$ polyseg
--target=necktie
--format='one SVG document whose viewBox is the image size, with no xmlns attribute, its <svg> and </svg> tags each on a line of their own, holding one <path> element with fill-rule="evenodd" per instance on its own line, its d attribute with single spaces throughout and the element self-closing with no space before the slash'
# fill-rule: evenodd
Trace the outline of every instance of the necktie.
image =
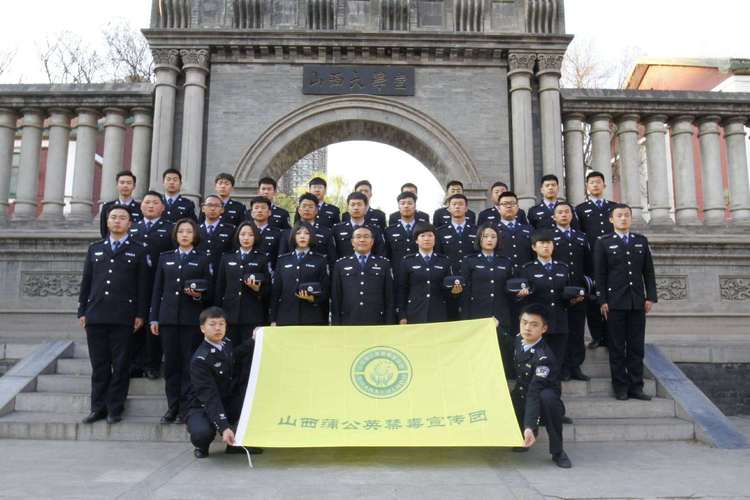
<svg viewBox="0 0 750 500">
<path fill-rule="evenodd" d="M 629 235 L 625 234 L 621 237 L 623 242 L 626 246 L 628 243 L 628 236 Z"/>
<path fill-rule="evenodd" d="M 431 260 L 431 255 L 424 255 L 424 257 L 423 257 L 427 265 L 428 264 L 429 264 Z"/>
<path fill-rule="evenodd" d="M 359 262 L 361 267 L 364 268 L 367 260 L 367 257 L 362 255 L 363 256 L 359 256 Z"/>
<path fill-rule="evenodd" d="M 564 232 L 565 238 L 569 240 L 571 236 L 571 234 L 569 230 L 567 230 Z"/>
<path fill-rule="evenodd" d="M 172 198 L 168 198 L 167 201 L 167 205 L 170 210 L 172 206 L 174 201 Z"/>
<path fill-rule="evenodd" d="M 507 225 L 508 229 L 513 230 L 515 229 L 515 223 L 513 222 L 511 222 Z"/>
<path fill-rule="evenodd" d="M 410 224 L 406 224 L 405 229 L 408 235 L 409 235 L 413 234 L 411 232 L 412 225 Z"/>
<path fill-rule="evenodd" d="M 297 260 L 300 261 L 304 258 L 305 254 L 306 253 L 300 252 L 298 252 L 297 255 Z"/>
<path fill-rule="evenodd" d="M 602 209 L 603 207 L 603 200 L 599 199 L 600 200 L 596 200 L 595 203 L 599 209 Z"/>
<path fill-rule="evenodd" d="M 494 264 L 494 255 L 487 255 L 486 257 L 490 264 Z"/>
<path fill-rule="evenodd" d="M 112 244 L 112 248 L 113 252 L 116 252 L 119 248 L 121 244 L 121 242 L 119 241 L 113 241 Z"/>
<path fill-rule="evenodd" d="M 210 225 L 206 227 L 208 235 L 212 235 L 214 230 L 214 226 L 212 225 Z"/>
<path fill-rule="evenodd" d="M 463 231 L 463 227 L 464 226 L 460 225 L 456 227 L 457 234 L 460 236 L 462 236 Z"/>
<path fill-rule="evenodd" d="M 185 262 L 186 259 L 188 255 L 188 253 L 185 253 L 181 252 L 180 255 L 180 261 L 181 263 Z"/>
<path fill-rule="evenodd" d="M 551 263 L 548 263 L 544 264 L 544 267 L 547 272 L 550 272 L 552 268 L 552 264 Z"/>
<path fill-rule="evenodd" d="M 147 221 L 145 225 L 146 227 L 146 232 L 150 232 L 150 231 L 152 227 L 152 223 L 153 222 Z"/>
<path fill-rule="evenodd" d="M 555 205 L 554 203 L 548 203 L 548 208 L 552 211 L 554 211 Z"/>
</svg>

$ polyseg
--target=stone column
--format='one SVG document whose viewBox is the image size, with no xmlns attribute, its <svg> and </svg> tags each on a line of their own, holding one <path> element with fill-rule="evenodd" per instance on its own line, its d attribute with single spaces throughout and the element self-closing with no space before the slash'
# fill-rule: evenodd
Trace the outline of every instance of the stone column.
<svg viewBox="0 0 750 500">
<path fill-rule="evenodd" d="M 23 109 L 21 154 L 17 180 L 16 197 L 14 216 L 14 220 L 23 221 L 34 220 L 36 217 L 39 168 L 44 118 L 42 111 L 37 109 Z"/>
<path fill-rule="evenodd" d="M 543 173 L 556 175 L 560 182 L 560 197 L 565 199 L 565 184 L 563 172 L 563 156 L 560 93 L 560 85 L 561 67 L 563 59 L 563 54 L 537 54 L 541 124 L 542 155 Z"/>
<path fill-rule="evenodd" d="M 670 214 L 671 205 L 668 185 L 669 183 L 666 141 L 666 122 L 668 118 L 666 115 L 651 115 L 646 120 L 645 129 L 648 175 L 648 196 L 650 220 L 650 224 L 656 225 L 673 224 Z"/>
<path fill-rule="evenodd" d="M 704 210 L 704 223 L 712 225 L 725 224 L 725 207 L 722 175 L 721 152 L 721 128 L 719 124 L 721 120 L 719 116 L 707 116 L 699 119 L 699 134 L 701 150 L 702 177 Z"/>
<path fill-rule="evenodd" d="M 672 119 L 672 148 L 675 191 L 675 218 L 678 225 L 700 224 L 698 213 L 696 193 L 695 167 L 693 149 L 693 128 L 694 116 L 684 115 Z"/>
<path fill-rule="evenodd" d="M 205 97 L 206 91 L 206 79 L 209 70 L 208 66 L 209 52 L 205 49 L 180 50 L 183 67 L 185 73 L 182 142 L 181 157 L 184 195 L 197 203 L 200 197 L 200 190 L 202 174 L 202 167 Z"/>
<path fill-rule="evenodd" d="M 69 144 L 71 113 L 65 109 L 49 109 L 50 117 L 48 122 L 49 130 L 49 140 L 42 207 L 41 220 L 58 221 L 63 219 L 65 184 Z"/>
<path fill-rule="evenodd" d="M 746 146 L 746 133 L 745 129 L 746 119 L 742 117 L 732 117 L 724 121 L 724 135 L 727 147 L 727 154 L 729 170 L 729 182 L 732 218 L 732 222 L 745 223 L 750 223 L 750 186 L 748 180 L 748 160 Z"/>
<path fill-rule="evenodd" d="M 179 72 L 178 63 L 179 53 L 178 49 L 154 49 L 152 52 L 155 65 L 154 126 L 151 151 L 150 188 L 161 189 L 161 178 L 164 171 L 172 167 L 174 140 L 175 101 L 177 88 L 176 83 Z"/>
<path fill-rule="evenodd" d="M 152 132 L 152 112 L 150 108 L 136 108 L 132 109 L 133 119 L 132 127 L 133 131 L 133 140 L 130 171 L 138 178 L 134 195 L 134 198 L 141 200 L 149 187 L 149 174 Z"/>
<path fill-rule="evenodd" d="M 592 151 L 591 164 L 591 168 L 595 171 L 601 172 L 606 179 L 605 198 L 612 200 L 612 176 L 611 153 L 611 138 L 610 125 L 612 117 L 608 114 L 596 114 L 591 117 L 590 122 L 591 126 L 590 133 Z"/>
<path fill-rule="evenodd" d="M 76 110 L 78 114 L 78 122 L 76 130 L 76 153 L 74 170 L 73 187 L 69 219 L 76 221 L 87 222 L 92 221 L 93 193 L 93 185 L 95 169 L 95 162 L 98 114 L 96 110 L 88 108 L 80 108 Z"/>
<path fill-rule="evenodd" d="M 103 161 L 100 192 L 99 209 L 103 203 L 113 200 L 118 196 L 115 179 L 118 172 L 122 171 L 124 162 L 123 157 L 126 126 L 125 121 L 126 113 L 124 109 L 118 108 L 105 108 Z"/>
<path fill-rule="evenodd" d="M 640 167 L 641 161 L 639 143 L 639 116 L 635 114 L 625 114 L 618 117 L 617 130 L 618 144 L 619 148 L 621 169 L 620 175 L 622 200 L 632 207 L 633 223 L 643 223 L 642 205 L 640 189 Z"/>
<path fill-rule="evenodd" d="M 565 178 L 567 186 L 567 200 L 574 205 L 582 203 L 585 199 L 585 174 L 583 140 L 583 122 L 585 115 L 578 113 L 569 113 L 564 118 L 564 127 L 563 131 L 564 135 L 565 157 Z"/>
<path fill-rule="evenodd" d="M 8 109 L 0 109 L 0 222 L 5 222 L 7 219 L 7 214 L 12 166 L 17 119 L 16 113 L 12 110 Z"/>
<path fill-rule="evenodd" d="M 508 57 L 510 85 L 513 168 L 513 191 L 517 194 L 521 208 L 526 209 L 534 205 L 535 199 L 532 111 L 531 79 L 536 58 L 534 54 L 524 53 L 510 53 Z"/>
</svg>

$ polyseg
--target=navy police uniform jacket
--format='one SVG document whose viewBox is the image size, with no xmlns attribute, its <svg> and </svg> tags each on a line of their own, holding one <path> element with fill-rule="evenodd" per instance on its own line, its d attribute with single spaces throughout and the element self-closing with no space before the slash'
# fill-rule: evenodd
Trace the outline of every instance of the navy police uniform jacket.
<svg viewBox="0 0 750 500">
<path fill-rule="evenodd" d="M 205 221 L 199 226 L 200 242 L 196 249 L 209 257 L 212 264 L 216 267 L 220 262 L 223 253 L 231 251 L 233 243 L 233 238 L 235 230 L 235 226 L 225 222 L 218 222 L 209 236 Z"/>
<path fill-rule="evenodd" d="M 263 325 L 267 323 L 267 314 L 271 280 L 269 265 L 267 257 L 259 251 L 251 251 L 243 258 L 240 250 L 222 255 L 221 264 L 215 270 L 216 285 L 214 305 L 223 308 L 227 317 L 227 323 L 237 325 Z M 265 278 L 261 280 L 260 292 L 256 292 L 245 284 L 244 275 L 256 273 L 262 274 Z"/>
<path fill-rule="evenodd" d="M 332 233 L 336 249 L 336 253 L 339 258 L 346 256 L 351 256 L 354 252 L 351 241 L 354 230 L 351 222 L 343 222 L 334 226 Z M 371 228 L 373 233 L 374 243 L 372 253 L 379 256 L 385 255 L 386 251 L 384 238 L 382 232 L 377 225 L 366 223 L 365 226 Z"/>
<path fill-rule="evenodd" d="M 148 308 L 149 263 L 147 251 L 142 245 L 127 238 L 120 246 L 117 251 L 113 252 L 108 240 L 97 241 L 88 247 L 80 289 L 77 315 L 86 317 L 87 324 L 106 324 L 133 325 L 135 317 L 147 318 Z"/>
<path fill-rule="evenodd" d="M 496 225 L 499 230 L 500 241 L 498 245 L 500 254 L 510 259 L 513 263 L 515 271 L 518 272 L 523 265 L 535 259 L 535 255 L 531 248 L 531 237 L 534 229 L 527 225 L 519 224 L 517 218 L 514 229 L 509 229 L 506 225 L 500 222 Z"/>
<path fill-rule="evenodd" d="M 594 253 L 594 258 L 596 289 L 596 297 L 599 304 L 608 304 L 610 309 L 643 310 L 645 301 L 657 302 L 657 295 L 654 266 L 647 238 L 641 234 L 630 232 L 627 245 L 615 232 L 600 237 L 597 241 Z"/>
<path fill-rule="evenodd" d="M 402 259 L 406 256 L 417 252 L 418 247 L 414 238 L 414 224 L 412 223 L 411 232 L 407 232 L 402 223 L 398 223 L 387 228 L 384 235 L 386 244 L 386 256 L 392 264 L 395 276 L 399 273 Z"/>
<path fill-rule="evenodd" d="M 282 230 L 287 230 L 291 228 L 289 221 L 290 217 L 289 212 L 283 208 L 272 204 L 271 215 L 270 213 L 269 224 Z"/>
<path fill-rule="evenodd" d="M 477 252 L 475 244 L 477 228 L 473 224 L 465 223 L 461 234 L 459 235 L 452 223 L 450 222 L 437 229 L 436 251 L 441 254 L 446 256 L 450 259 L 451 265 L 456 272 L 460 271 L 464 258 Z"/>
<path fill-rule="evenodd" d="M 134 199 L 127 205 L 123 205 L 117 200 L 107 202 L 102 205 L 100 216 L 100 233 L 102 238 L 106 238 L 109 232 L 107 226 L 107 220 L 110 209 L 114 206 L 123 206 L 127 208 L 131 215 L 131 219 L 132 224 L 136 224 L 142 217 L 142 215 L 139 202 Z"/>
<path fill-rule="evenodd" d="M 520 276 L 525 277 L 529 282 L 532 292 L 525 300 L 528 303 L 536 303 L 545 305 L 550 311 L 550 318 L 548 334 L 568 333 L 568 318 L 567 311 L 570 301 L 563 299 L 563 288 L 570 285 L 569 268 L 565 263 L 555 260 L 550 261 L 550 270 L 547 270 L 539 260 L 535 260 L 524 265 L 521 269 Z"/>
<path fill-rule="evenodd" d="M 328 325 L 328 302 L 330 294 L 330 281 L 326 257 L 320 254 L 308 251 L 300 261 L 295 252 L 280 255 L 273 276 L 271 300 L 270 322 L 276 322 L 279 326 L 288 325 Z M 312 303 L 295 297 L 300 285 L 306 283 L 320 283 L 321 293 L 315 296 Z"/>
<path fill-rule="evenodd" d="M 485 221 L 497 225 L 501 224 L 501 217 L 498 207 L 492 206 L 480 212 L 477 221 L 477 225 L 482 225 Z M 528 225 L 528 221 L 527 216 L 523 209 L 519 208 L 516 218 L 516 222 L 524 225 Z"/>
<path fill-rule="evenodd" d="M 561 393 L 560 377 L 558 365 L 552 352 L 545 343 L 543 338 L 524 353 L 522 338 L 519 334 L 515 339 L 514 362 L 517 376 L 516 383 L 512 391 L 514 397 L 524 403 L 523 428 L 528 428 L 536 431 L 540 425 L 541 392 L 545 389 L 552 389 L 559 397 Z"/>
<path fill-rule="evenodd" d="M 586 276 L 593 277 L 592 258 L 588 240 L 585 234 L 574 229 L 569 229 L 569 236 L 559 229 L 555 227 L 554 234 L 554 241 L 555 247 L 553 255 L 554 259 L 564 263 L 568 265 L 571 285 L 586 288 Z"/>
<path fill-rule="evenodd" d="M 168 197 L 165 194 L 165 209 L 162 215 L 162 217 L 169 221 L 174 222 L 184 218 L 189 218 L 197 221 L 195 205 L 193 201 L 181 195 L 177 195 L 170 204 Z"/>
<path fill-rule="evenodd" d="M 416 211 L 414 218 L 415 223 L 423 223 L 430 224 L 430 219 L 428 214 L 424 212 L 420 211 Z M 392 226 L 398 223 L 401 217 L 400 211 L 397 211 L 390 214 L 388 220 L 388 227 Z"/>
<path fill-rule="evenodd" d="M 337 206 L 323 202 L 318 205 L 318 213 L 316 217 L 316 222 L 323 226 L 328 227 L 330 230 L 335 225 L 341 222 L 341 217 L 339 208 Z M 299 219 L 298 214 L 295 218 L 295 221 Z"/>
<path fill-rule="evenodd" d="M 382 232 L 386 227 L 386 217 L 384 212 L 378 209 L 368 208 L 368 210 L 364 217 L 365 225 L 373 226 L 377 227 Z M 342 215 L 342 223 L 350 222 L 351 218 L 349 213 L 347 212 Z"/>
<path fill-rule="evenodd" d="M 509 295 L 506 289 L 506 281 L 515 275 L 513 263 L 506 257 L 496 254 L 492 260 L 479 253 L 464 258 L 461 273 L 466 283 L 463 293 L 463 305 L 462 312 L 464 319 L 475 319 L 493 317 L 500 322 L 499 330 L 504 333 L 510 331 L 511 325 Z"/>
<path fill-rule="evenodd" d="M 221 222 L 235 227 L 242 222 L 246 218 L 247 212 L 246 206 L 241 202 L 230 198 L 224 202 L 224 210 L 220 220 Z M 202 223 L 205 219 L 205 215 L 201 213 L 199 220 Z"/>
<path fill-rule="evenodd" d="M 313 247 L 315 252 L 325 256 L 331 269 L 337 259 L 336 249 L 331 230 L 325 226 L 317 222 L 313 225 L 314 235 Z M 291 229 L 285 231 L 280 240 L 279 249 L 279 255 L 291 252 L 293 250 L 290 246 L 291 236 Z"/>
<path fill-rule="evenodd" d="M 130 238 L 144 246 L 152 263 L 150 277 L 150 288 L 153 284 L 153 279 L 160 254 L 166 251 L 173 250 L 175 246 L 172 239 L 173 224 L 162 217 L 151 225 L 147 231 L 145 219 L 130 227 Z"/>
<path fill-rule="evenodd" d="M 553 208 L 549 208 L 547 200 L 543 200 L 532 207 L 528 209 L 528 217 L 529 225 L 538 230 L 543 229 L 552 229 L 556 227 L 556 224 L 553 218 L 554 214 L 554 209 L 557 205 L 557 201 L 553 204 Z M 575 210 L 573 210 L 571 224 L 573 228 L 578 228 L 578 223 Z"/>
<path fill-rule="evenodd" d="M 394 279 L 390 263 L 387 258 L 370 254 L 363 268 L 355 255 L 339 259 L 334 267 L 331 288 L 331 309 L 333 325 L 372 325 L 393 324 L 395 320 Z"/>
<path fill-rule="evenodd" d="M 149 321 L 165 325 L 198 325 L 200 312 L 210 303 L 210 287 L 212 280 L 212 268 L 208 257 L 194 249 L 182 260 L 179 249 L 172 251 L 163 253 L 160 257 L 154 282 Z M 208 280 L 209 288 L 208 292 L 203 292 L 201 298 L 194 298 L 184 293 L 185 283 L 193 279 L 203 279 Z"/>
<path fill-rule="evenodd" d="M 451 224 L 452 218 L 450 213 L 447 207 L 441 207 L 434 212 L 432 220 L 434 227 L 439 228 L 443 226 Z M 466 215 L 466 220 L 470 222 L 472 225 L 476 226 L 476 214 L 471 209 L 467 209 Z"/>
<path fill-rule="evenodd" d="M 609 220 L 609 213 L 615 203 L 607 200 L 603 200 L 603 205 L 600 209 L 594 201 L 590 199 L 576 206 L 576 216 L 579 226 L 578 228 L 587 235 L 590 247 L 593 249 L 599 236 L 614 232 L 614 228 L 612 224 Z"/>
<path fill-rule="evenodd" d="M 398 274 L 397 299 L 399 319 L 406 319 L 408 323 L 420 323 L 441 322 L 447 320 L 447 300 L 454 300 L 449 290 L 443 287 L 443 279 L 453 274 L 449 258 L 442 255 L 433 253 L 428 264 L 420 253 L 404 256 L 400 266 L 400 270 Z"/>
<path fill-rule="evenodd" d="M 275 269 L 281 246 L 285 236 L 285 232 L 277 227 L 271 225 L 269 219 L 269 223 L 261 230 L 259 227 L 260 241 L 255 244 L 256 248 L 268 257 L 272 269 Z"/>
</svg>

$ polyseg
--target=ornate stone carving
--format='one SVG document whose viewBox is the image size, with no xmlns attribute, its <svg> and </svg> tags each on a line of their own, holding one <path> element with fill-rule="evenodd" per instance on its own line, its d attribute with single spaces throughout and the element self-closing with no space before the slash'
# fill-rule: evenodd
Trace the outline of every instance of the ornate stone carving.
<svg viewBox="0 0 750 500">
<path fill-rule="evenodd" d="M 21 273 L 21 295 L 27 297 L 77 297 L 79 293 L 81 277 L 81 272 L 32 271 Z"/>
<path fill-rule="evenodd" d="M 657 291 L 658 300 L 670 301 L 677 300 L 683 300 L 687 299 L 688 285 L 686 276 L 661 276 L 656 279 Z"/>
<path fill-rule="evenodd" d="M 537 54 L 538 68 L 538 72 L 543 72 L 547 71 L 554 72 L 560 72 L 564 56 L 561 54 Z"/>
<path fill-rule="evenodd" d="M 719 280 L 721 300 L 740 301 L 750 301 L 750 277 L 720 277 Z"/>
<path fill-rule="evenodd" d="M 184 66 L 196 66 L 204 68 L 208 68 L 209 52 L 207 49 L 182 49 L 179 51 Z"/>
<path fill-rule="evenodd" d="M 153 59 L 156 66 L 167 65 L 176 67 L 178 63 L 179 51 L 176 49 L 153 49 L 152 52 Z"/>
<path fill-rule="evenodd" d="M 508 55 L 508 62 L 510 71 L 525 71 L 532 72 L 536 61 L 536 55 L 529 53 L 517 53 L 513 52 Z"/>
</svg>

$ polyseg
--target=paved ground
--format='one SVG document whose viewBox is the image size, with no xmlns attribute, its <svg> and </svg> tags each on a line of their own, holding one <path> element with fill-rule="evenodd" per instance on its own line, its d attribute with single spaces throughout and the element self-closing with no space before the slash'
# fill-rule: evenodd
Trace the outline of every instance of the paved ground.
<svg viewBox="0 0 750 500">
<path fill-rule="evenodd" d="M 254 459 L 255 468 L 251 470 L 244 455 L 224 455 L 222 446 L 214 446 L 211 459 L 195 460 L 189 445 L 97 442 L 20 441 L 0 441 L 0 498 L 185 499 L 191 498 L 320 499 L 409 499 L 604 498 L 750 498 L 750 450 L 718 450 L 694 443 L 571 444 L 567 449 L 575 468 L 566 471 L 554 467 L 542 446 L 524 455 L 493 449 L 369 449 L 269 450 Z M 736 420 L 750 435 L 750 418 Z"/>
</svg>

